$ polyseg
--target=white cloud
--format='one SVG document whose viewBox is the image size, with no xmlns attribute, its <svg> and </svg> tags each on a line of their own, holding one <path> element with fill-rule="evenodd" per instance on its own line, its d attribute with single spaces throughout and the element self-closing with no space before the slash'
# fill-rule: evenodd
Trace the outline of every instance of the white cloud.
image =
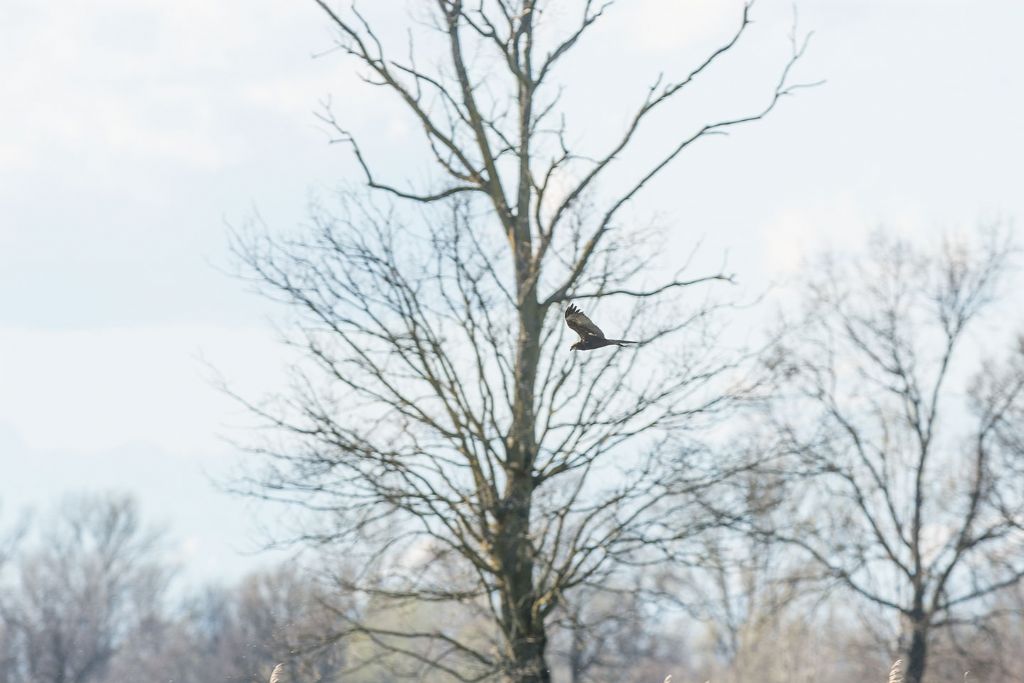
<svg viewBox="0 0 1024 683">
<path fill-rule="evenodd" d="M 212 385 L 200 353 L 243 391 L 256 395 L 281 383 L 281 348 L 265 328 L 228 328 L 183 324 L 77 330 L 0 329 L 0 413 L 31 449 L 66 449 L 81 453 L 121 447 L 124 443 L 157 441 L 172 457 L 188 458 L 191 454 L 221 449 L 217 434 L 233 423 L 242 422 L 242 410 Z"/>
<path fill-rule="evenodd" d="M 0 108 L 0 170 L 61 164 L 77 157 L 108 159 L 127 156 L 155 161 L 164 160 L 202 167 L 225 165 L 251 151 L 247 121 L 282 112 L 309 121 L 317 99 L 339 83 L 329 64 L 309 59 L 325 35 L 320 17 L 311 7 L 301 11 L 286 3 L 229 1 L 213 3 L 106 0 L 97 4 L 56 6 L 17 2 L 0 28 L 0 99 L 17 105 Z M 252 92 L 275 93 L 275 97 L 245 97 Z M 266 34 L 267 26 L 274 26 L 274 36 Z"/>
<path fill-rule="evenodd" d="M 805 259 L 824 249 L 854 249 L 861 245 L 868 222 L 862 208 L 849 197 L 842 197 L 833 202 L 784 209 L 763 231 L 766 247 L 763 252 L 765 265 L 768 270 L 780 274 L 790 274 L 799 269 Z"/>
<path fill-rule="evenodd" d="M 870 204 L 867 193 L 860 195 L 847 190 L 836 194 L 809 200 L 802 205 L 782 208 L 775 218 L 767 222 L 759 234 L 765 245 L 762 252 L 766 269 L 780 275 L 789 275 L 799 269 L 805 260 L 827 250 L 851 253 L 857 252 L 865 246 L 868 235 L 878 229 L 910 239 L 917 239 L 933 235 L 944 227 L 969 230 L 973 224 L 970 216 L 963 217 L 963 222 L 947 226 L 935 225 L 933 213 L 927 207 L 905 197 L 889 197 L 879 205 L 877 196 Z"/>
<path fill-rule="evenodd" d="M 613 30 L 634 50 L 653 54 L 672 52 L 692 42 L 704 43 L 719 36 L 726 36 L 738 27 L 743 4 L 742 0 L 640 0 L 618 9 L 619 19 L 609 22 L 615 24 L 607 30 Z"/>
</svg>

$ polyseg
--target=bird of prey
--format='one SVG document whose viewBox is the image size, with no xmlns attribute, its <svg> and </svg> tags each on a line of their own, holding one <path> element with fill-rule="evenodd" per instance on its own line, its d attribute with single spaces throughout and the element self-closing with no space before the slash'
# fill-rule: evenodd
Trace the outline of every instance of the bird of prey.
<svg viewBox="0 0 1024 683">
<path fill-rule="evenodd" d="M 613 345 L 618 346 L 624 346 L 638 343 L 634 341 L 619 339 L 607 339 L 602 330 L 595 325 L 575 304 L 571 304 L 564 313 L 567 326 L 578 334 L 580 339 L 569 347 L 574 351 L 586 351 Z"/>
</svg>

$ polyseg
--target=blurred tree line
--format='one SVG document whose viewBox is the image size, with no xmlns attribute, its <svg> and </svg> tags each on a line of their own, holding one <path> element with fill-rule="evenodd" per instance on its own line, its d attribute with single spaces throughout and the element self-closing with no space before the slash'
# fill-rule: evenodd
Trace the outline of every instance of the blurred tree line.
<svg viewBox="0 0 1024 683">
<path fill-rule="evenodd" d="M 232 586 L 211 586 L 190 592 L 174 584 L 177 568 L 170 559 L 165 535 L 142 523 L 137 504 L 130 498 L 113 495 L 82 495 L 67 498 L 54 510 L 31 521 L 9 542 L 0 588 L 0 678 L 3 683 L 75 683 L 145 681 L 266 681 L 275 662 L 284 661 L 293 680 L 321 680 L 340 669 L 340 651 L 328 647 L 300 660 L 292 655 L 303 647 L 302 634 L 313 633 L 327 616 L 318 606 L 312 584 L 292 566 L 250 575 Z"/>
</svg>

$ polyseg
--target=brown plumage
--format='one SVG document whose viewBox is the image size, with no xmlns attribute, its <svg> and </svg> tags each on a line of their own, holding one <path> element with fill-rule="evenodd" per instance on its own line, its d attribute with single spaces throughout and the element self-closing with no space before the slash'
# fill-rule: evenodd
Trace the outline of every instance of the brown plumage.
<svg viewBox="0 0 1024 683">
<path fill-rule="evenodd" d="M 270 679 L 269 683 L 282 683 L 283 664 L 277 664 L 273 670 Z"/>
<path fill-rule="evenodd" d="M 607 339 L 602 330 L 598 327 L 574 304 L 570 304 L 564 313 L 567 326 L 579 335 L 580 339 L 569 347 L 574 351 L 580 351 L 591 350 L 608 346 L 622 346 L 638 343 L 633 341 L 618 339 Z"/>
</svg>

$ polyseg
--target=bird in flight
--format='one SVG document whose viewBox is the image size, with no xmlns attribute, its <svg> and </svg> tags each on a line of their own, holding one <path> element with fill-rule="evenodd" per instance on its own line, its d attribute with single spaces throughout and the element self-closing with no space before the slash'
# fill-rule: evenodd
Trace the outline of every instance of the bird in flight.
<svg viewBox="0 0 1024 683">
<path fill-rule="evenodd" d="M 595 325 L 575 304 L 571 304 L 564 313 L 567 326 L 578 334 L 580 339 L 569 347 L 574 351 L 586 351 L 613 345 L 618 346 L 624 346 L 638 343 L 634 341 L 618 339 L 607 339 L 602 330 Z"/>
</svg>

